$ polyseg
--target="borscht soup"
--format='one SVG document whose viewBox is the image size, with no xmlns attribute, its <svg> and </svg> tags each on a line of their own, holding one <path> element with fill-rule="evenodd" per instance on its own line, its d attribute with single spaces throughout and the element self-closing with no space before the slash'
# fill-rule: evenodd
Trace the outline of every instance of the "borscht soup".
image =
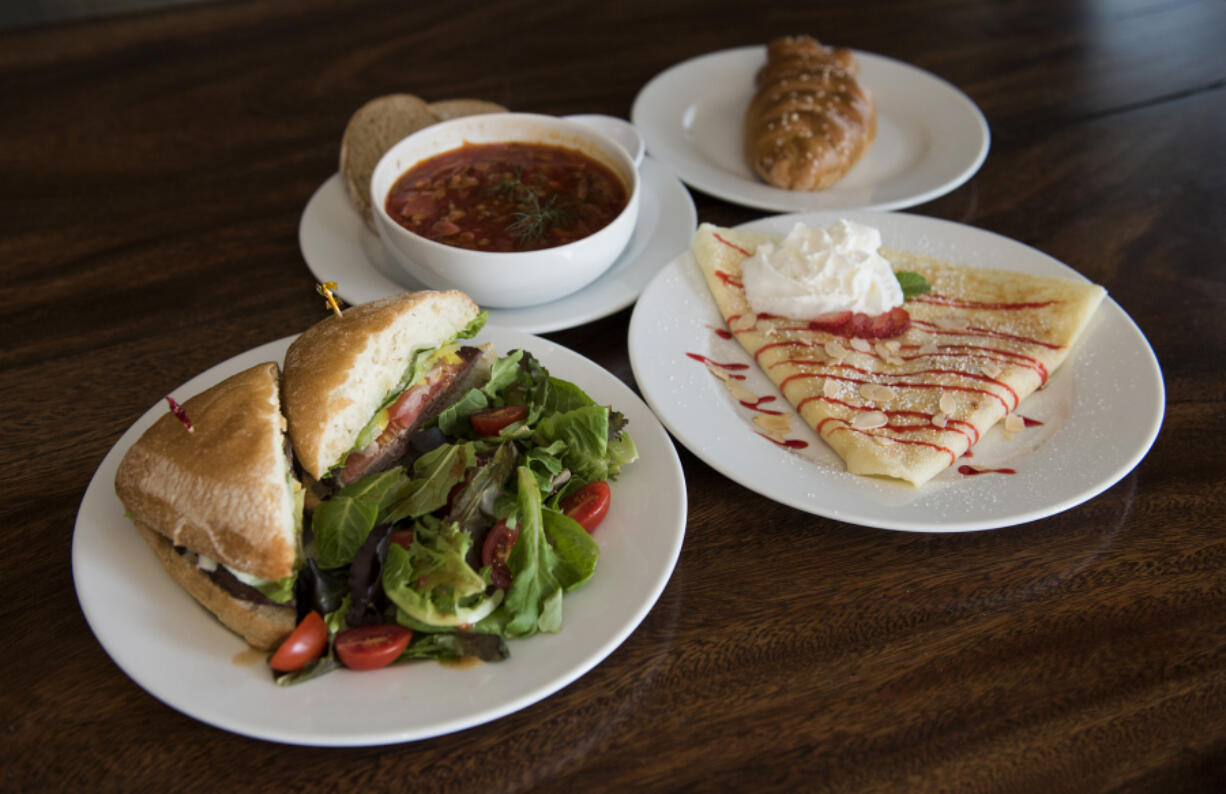
<svg viewBox="0 0 1226 794">
<path fill-rule="evenodd" d="M 611 169 L 576 149 L 537 143 L 508 142 L 464 145 L 421 161 L 399 177 L 390 189 L 384 206 L 389 216 L 406 229 L 437 242 L 468 249 L 497 252 L 528 251 L 554 247 L 579 240 L 605 227 L 622 212 L 628 201 L 627 188 Z"/>
</svg>

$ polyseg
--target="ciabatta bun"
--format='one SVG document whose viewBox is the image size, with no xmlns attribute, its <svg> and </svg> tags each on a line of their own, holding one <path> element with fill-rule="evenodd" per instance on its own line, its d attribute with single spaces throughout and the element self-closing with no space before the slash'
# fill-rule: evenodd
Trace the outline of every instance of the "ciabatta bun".
<svg viewBox="0 0 1226 794">
<path fill-rule="evenodd" d="M 479 314 L 479 307 L 464 293 L 454 290 L 404 293 L 348 308 L 340 316 L 332 315 L 308 329 L 293 342 L 286 353 L 283 380 L 285 409 L 291 441 L 303 470 L 322 481 L 354 444 L 357 437 L 405 375 L 417 351 L 437 347 L 451 340 Z"/>
<path fill-rule="evenodd" d="M 285 421 L 280 410 L 278 366 L 270 361 L 234 375 L 186 401 L 182 407 L 193 428 L 192 432 L 169 411 L 158 419 L 125 454 L 116 472 L 115 491 L 131 517 L 177 546 L 181 546 L 244 574 L 275 581 L 294 574 L 302 517 L 284 437 Z"/>
<path fill-rule="evenodd" d="M 243 637 L 253 648 L 270 651 L 278 646 L 296 626 L 296 614 L 294 606 L 251 602 L 236 598 L 214 582 L 188 558 L 176 552 L 173 545 L 162 535 L 138 520 L 136 526 L 167 572 L 191 595 L 218 618 L 228 628 Z"/>
</svg>

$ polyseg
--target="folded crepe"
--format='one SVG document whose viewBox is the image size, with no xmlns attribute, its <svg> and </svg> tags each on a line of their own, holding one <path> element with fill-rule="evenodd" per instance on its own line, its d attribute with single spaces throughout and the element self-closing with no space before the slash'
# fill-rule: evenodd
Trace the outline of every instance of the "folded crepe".
<svg viewBox="0 0 1226 794">
<path fill-rule="evenodd" d="M 954 463 L 998 422 L 1014 414 L 1022 400 L 1044 384 L 1066 358 L 1106 293 L 1102 287 L 1085 282 L 973 267 L 883 248 L 880 252 L 897 271 L 912 271 L 924 276 L 932 290 L 904 303 L 911 322 L 904 332 L 888 338 L 867 339 L 843 336 L 808 321 L 756 314 L 747 301 L 741 278 L 741 264 L 769 235 L 702 225 L 693 237 L 692 250 L 729 329 L 809 425 L 840 455 L 850 473 L 893 477 L 921 485 Z M 1006 432 L 1017 432 L 1021 417 L 1007 419 Z"/>
</svg>

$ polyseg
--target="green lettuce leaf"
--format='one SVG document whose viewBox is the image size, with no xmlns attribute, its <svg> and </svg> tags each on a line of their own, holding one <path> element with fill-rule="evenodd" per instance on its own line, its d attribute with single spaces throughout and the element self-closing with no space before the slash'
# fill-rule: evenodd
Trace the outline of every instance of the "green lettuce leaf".
<svg viewBox="0 0 1226 794">
<path fill-rule="evenodd" d="M 323 569 L 337 568 L 350 564 L 376 523 L 379 515 L 378 505 L 364 500 L 346 496 L 335 496 L 316 506 L 312 519 L 316 560 Z"/>
<path fill-rule="evenodd" d="M 393 522 L 430 513 L 446 505 L 448 496 L 452 487 L 463 480 L 468 469 L 476 465 L 476 453 L 472 444 L 467 443 L 441 445 L 414 461 L 412 481 L 400 494 L 399 498 L 386 509 L 386 521 Z"/>
<path fill-rule="evenodd" d="M 565 592 L 569 592 L 585 584 L 594 573 L 600 548 L 585 529 L 571 518 L 556 510 L 544 509 L 542 513 L 544 531 L 558 558 L 553 573 Z"/>
<path fill-rule="evenodd" d="M 591 405 L 560 413 L 544 416 L 536 426 L 532 439 L 537 445 L 547 447 L 561 440 L 565 445 L 565 451 L 561 456 L 562 462 L 571 472 L 573 476 L 583 482 L 608 479 L 608 430 L 609 410 L 606 406 Z"/>
<path fill-rule="evenodd" d="M 454 525 L 426 520 L 415 525 L 413 542 L 407 549 L 397 544 L 389 545 L 382 576 L 382 583 L 386 596 L 416 625 L 455 627 L 478 622 L 496 608 L 502 597 L 502 591 L 496 589 L 493 595 L 487 595 L 487 581 L 467 564 L 465 557 L 472 542 L 471 536 Z"/>
</svg>

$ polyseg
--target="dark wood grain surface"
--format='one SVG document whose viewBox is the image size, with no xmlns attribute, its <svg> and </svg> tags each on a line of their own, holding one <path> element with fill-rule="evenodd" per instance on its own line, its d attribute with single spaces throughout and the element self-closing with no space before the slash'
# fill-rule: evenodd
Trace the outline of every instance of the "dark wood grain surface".
<svg viewBox="0 0 1226 794">
<path fill-rule="evenodd" d="M 724 791 L 1226 791 L 1226 263 L 1226 5 L 1216 1 L 980 2 L 965 0 L 772 4 L 713 2 L 340 3 L 314 1 L 213 3 L 0 33 L 0 473 L 0 604 L 5 650 L 0 657 L 0 790 L 402 789 L 428 791 L 720 790 Z M 863 529 L 783 507 L 733 483 L 680 447 L 690 495 L 685 547 L 667 589 L 641 626 L 603 663 L 553 696 L 496 722 L 418 743 L 353 750 L 284 746 L 226 733 L 168 708 L 127 679 L 92 636 L 75 597 L 69 555 L 77 507 L 94 470 L 121 433 L 153 403 L 205 368 L 321 319 L 321 303 L 297 245 L 297 221 L 311 193 L 335 170 L 340 133 L 353 110 L 375 95 L 408 90 L 429 99 L 476 95 L 528 112 L 628 114 L 637 91 L 655 74 L 691 56 L 799 31 L 912 63 L 957 85 L 983 109 L 993 140 L 985 166 L 962 188 L 910 211 L 978 226 L 1035 246 L 1102 284 L 1147 335 L 1163 368 L 1168 402 L 1162 431 L 1146 459 L 1103 495 L 1051 518 L 997 531 L 945 536 Z M 631 385 L 626 311 L 549 337 L 597 361 Z M 765 214 L 694 192 L 700 220 L 733 225 Z"/>
</svg>

